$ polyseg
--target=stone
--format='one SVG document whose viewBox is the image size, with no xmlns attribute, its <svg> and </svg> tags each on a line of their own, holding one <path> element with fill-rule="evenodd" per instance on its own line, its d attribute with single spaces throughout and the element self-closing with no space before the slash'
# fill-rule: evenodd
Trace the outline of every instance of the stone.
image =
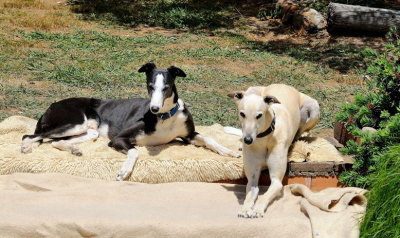
<svg viewBox="0 0 400 238">
<path fill-rule="evenodd" d="M 293 25 L 298 28 L 303 29 L 310 33 L 314 33 L 322 30 L 326 28 L 327 26 L 327 21 L 323 15 L 314 9 L 310 8 L 306 8 L 296 12 L 293 17 Z"/>
<path fill-rule="evenodd" d="M 369 127 L 363 127 L 362 130 L 364 132 L 368 132 L 366 131 L 373 133 L 375 133 L 377 130 L 375 128 Z"/>
</svg>

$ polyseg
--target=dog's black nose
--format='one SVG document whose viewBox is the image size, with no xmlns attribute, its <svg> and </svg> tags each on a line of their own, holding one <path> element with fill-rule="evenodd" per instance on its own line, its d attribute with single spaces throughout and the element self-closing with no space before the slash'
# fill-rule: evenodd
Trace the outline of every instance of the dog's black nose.
<svg viewBox="0 0 400 238">
<path fill-rule="evenodd" d="M 247 144 L 251 144 L 253 141 L 253 139 L 249 136 L 248 136 L 244 138 L 244 142 Z"/>
<path fill-rule="evenodd" d="M 150 108 L 153 113 L 157 113 L 159 111 L 159 107 L 155 106 L 151 106 L 151 108 Z"/>
</svg>

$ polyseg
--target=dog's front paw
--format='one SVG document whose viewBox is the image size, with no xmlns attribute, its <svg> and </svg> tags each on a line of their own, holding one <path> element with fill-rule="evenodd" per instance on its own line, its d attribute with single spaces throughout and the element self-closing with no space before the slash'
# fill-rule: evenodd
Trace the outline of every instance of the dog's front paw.
<svg viewBox="0 0 400 238">
<path fill-rule="evenodd" d="M 129 175 L 128 171 L 120 171 L 116 177 L 116 181 L 122 181 L 126 179 Z"/>
<path fill-rule="evenodd" d="M 125 180 L 129 177 L 132 172 L 132 171 L 127 170 L 125 169 L 121 169 L 116 177 L 117 182 L 118 181 L 122 181 Z"/>
<path fill-rule="evenodd" d="M 261 218 L 263 217 L 265 212 L 262 210 L 258 209 L 254 209 L 251 215 L 251 218 Z"/>
<path fill-rule="evenodd" d="M 253 208 L 253 212 L 251 217 L 254 218 L 262 218 L 264 216 L 265 212 L 264 206 L 262 204 L 258 203 L 257 202 Z"/>
<path fill-rule="evenodd" d="M 72 154 L 78 156 L 82 156 L 83 155 L 82 151 L 78 148 L 72 148 L 71 151 Z"/>
<path fill-rule="evenodd" d="M 230 157 L 239 158 L 241 157 L 241 155 L 233 151 L 230 151 L 229 155 Z"/>
<path fill-rule="evenodd" d="M 238 217 L 243 218 L 251 218 L 253 213 L 253 211 L 251 207 L 247 207 L 243 206 L 239 211 L 238 213 Z"/>
<path fill-rule="evenodd" d="M 229 149 L 224 148 L 223 150 L 218 151 L 219 154 L 223 156 L 238 158 L 242 157 L 241 156 L 241 155 Z"/>
</svg>

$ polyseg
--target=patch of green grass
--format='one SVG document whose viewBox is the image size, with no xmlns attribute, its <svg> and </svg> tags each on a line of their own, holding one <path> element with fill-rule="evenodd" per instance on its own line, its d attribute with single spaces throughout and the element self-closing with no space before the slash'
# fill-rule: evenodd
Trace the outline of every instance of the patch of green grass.
<svg viewBox="0 0 400 238">
<path fill-rule="evenodd" d="M 176 82 L 180 96 L 189 104 L 196 123 L 208 125 L 215 123 L 238 126 L 236 107 L 226 95 L 231 91 L 242 90 L 255 85 L 267 85 L 273 83 L 284 83 L 292 85 L 316 98 L 320 102 L 322 110 L 322 121 L 319 125 L 320 128 L 331 127 L 332 116 L 337 110 L 337 99 L 358 90 L 359 86 L 340 87 L 336 85 L 328 87 L 324 85 L 326 80 L 333 81 L 329 78 L 338 74 L 335 70 L 326 65 L 317 64 L 307 58 L 301 59 L 287 55 L 278 54 L 248 40 L 243 36 L 232 34 L 223 34 L 211 37 L 201 34 L 184 33 L 176 35 L 151 34 L 144 36 L 122 36 L 96 31 L 79 31 L 67 33 L 53 33 L 41 31 L 21 32 L 8 35 L 0 35 L 1 40 L 0 59 L 5 63 L 0 65 L 0 74 L 2 86 L 0 119 L 15 114 L 14 109 L 21 111 L 23 115 L 37 118 L 54 100 L 74 96 L 84 96 L 106 98 L 146 97 L 145 82 L 145 75 L 136 71 L 144 63 L 151 61 L 164 68 L 174 64 L 187 72 L 188 78 L 178 78 Z M 15 80 L 21 83 L 11 83 Z M 47 83 L 45 89 L 42 83 Z"/>
</svg>

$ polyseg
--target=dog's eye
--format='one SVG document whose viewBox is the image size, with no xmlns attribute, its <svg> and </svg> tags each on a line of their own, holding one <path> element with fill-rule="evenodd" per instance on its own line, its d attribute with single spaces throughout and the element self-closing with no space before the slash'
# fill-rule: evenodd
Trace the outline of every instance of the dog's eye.
<svg viewBox="0 0 400 238">
<path fill-rule="evenodd" d="M 169 89 L 169 86 L 167 84 L 163 89 L 162 91 L 165 91 Z"/>
<path fill-rule="evenodd" d="M 148 86 L 149 90 L 154 90 L 154 87 L 151 85 Z"/>
<path fill-rule="evenodd" d="M 245 118 L 246 117 L 244 113 L 242 112 L 240 112 L 240 116 L 243 118 Z"/>
<path fill-rule="evenodd" d="M 260 119 L 262 116 L 262 114 L 258 114 L 256 117 L 256 119 Z"/>
</svg>

